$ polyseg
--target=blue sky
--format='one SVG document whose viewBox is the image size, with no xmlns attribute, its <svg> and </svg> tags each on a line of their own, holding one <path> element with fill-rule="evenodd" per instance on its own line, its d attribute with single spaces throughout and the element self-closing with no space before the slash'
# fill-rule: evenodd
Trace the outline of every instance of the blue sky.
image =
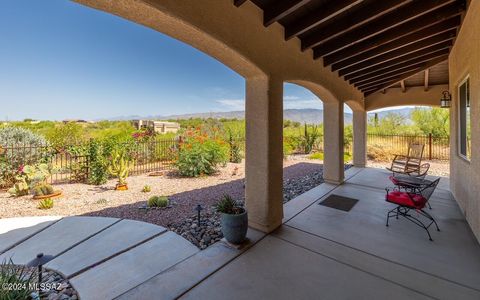
<svg viewBox="0 0 480 300">
<path fill-rule="evenodd" d="M 244 79 L 233 71 L 214 59 L 193 48 L 160 33 L 120 18 L 82 6 L 67 0 L 1 0 L 0 8 L 0 119 L 18 120 L 26 118 L 43 119 L 64 119 L 71 118 L 94 119 L 130 115 L 164 115 L 214 111 L 244 110 Z M 284 108 L 322 108 L 321 102 L 307 90 L 291 84 L 285 84 Z"/>
</svg>

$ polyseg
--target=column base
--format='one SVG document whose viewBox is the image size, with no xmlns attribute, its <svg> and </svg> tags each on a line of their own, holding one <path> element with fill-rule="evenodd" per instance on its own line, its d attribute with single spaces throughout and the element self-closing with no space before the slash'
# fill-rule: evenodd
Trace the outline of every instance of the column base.
<svg viewBox="0 0 480 300">
<path fill-rule="evenodd" d="M 335 185 L 340 185 L 344 183 L 345 182 L 344 179 L 340 180 L 341 181 L 337 180 L 336 180 L 324 178 L 324 181 L 327 183 Z"/>
<path fill-rule="evenodd" d="M 363 163 L 361 164 L 355 164 L 354 162 L 353 166 L 359 168 L 365 168 L 366 166 L 367 165 Z"/>
<path fill-rule="evenodd" d="M 254 229 L 268 234 L 272 232 L 278 228 L 282 225 L 282 220 L 280 220 L 274 224 L 272 225 L 267 225 L 254 222 L 249 220 L 248 222 L 248 226 Z"/>
</svg>

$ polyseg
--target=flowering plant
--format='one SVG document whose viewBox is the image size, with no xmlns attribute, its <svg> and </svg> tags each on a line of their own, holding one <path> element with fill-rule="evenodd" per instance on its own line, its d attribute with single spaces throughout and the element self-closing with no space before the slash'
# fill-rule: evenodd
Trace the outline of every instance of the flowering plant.
<svg viewBox="0 0 480 300">
<path fill-rule="evenodd" d="M 179 143 L 178 156 L 176 164 L 181 175 L 191 177 L 196 177 L 204 175 L 210 175 L 216 172 L 219 165 L 225 165 L 228 158 L 228 145 L 223 141 L 220 138 L 211 136 L 200 127 L 196 127 L 198 128 L 186 130 L 184 139 Z"/>
</svg>

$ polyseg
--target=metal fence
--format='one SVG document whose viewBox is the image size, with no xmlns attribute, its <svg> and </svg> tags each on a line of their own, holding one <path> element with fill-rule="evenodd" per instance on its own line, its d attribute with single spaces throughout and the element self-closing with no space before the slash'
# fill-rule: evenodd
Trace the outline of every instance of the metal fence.
<svg viewBox="0 0 480 300">
<path fill-rule="evenodd" d="M 85 182 L 88 178 L 90 165 L 89 156 L 84 154 L 78 154 L 82 151 L 72 151 L 72 149 L 78 149 L 84 145 L 70 145 L 63 148 L 65 149 L 54 149 L 48 146 L 23 144 L 25 145 L 5 145 L 1 147 L 0 156 L 0 162 L 3 161 L 2 168 L 12 168 L 12 166 L 20 166 L 36 164 L 40 162 L 49 163 L 52 167 L 52 176 L 47 180 L 52 183 Z M 178 147 L 178 139 L 165 139 L 146 142 L 137 142 L 133 148 L 134 165 L 129 174 L 135 175 L 170 169 L 173 161 L 172 156 L 172 150 Z"/>
<path fill-rule="evenodd" d="M 88 179 L 89 169 L 89 156 L 66 150 L 56 150 L 46 146 L 35 146 L 24 144 L 26 145 L 4 146 L 0 149 L 0 159 L 4 159 L 2 167 L 34 164 L 40 161 L 51 163 L 54 172 L 49 180 L 52 183 L 83 182 Z M 449 138 L 438 138 L 431 135 L 422 136 L 392 135 L 368 134 L 367 147 L 377 147 L 388 153 L 405 154 L 408 150 L 408 145 L 415 142 L 425 144 L 424 158 L 429 159 L 449 160 L 450 151 Z M 136 175 L 159 171 L 170 170 L 174 162 L 173 150 L 178 148 L 182 138 L 167 139 L 136 143 L 133 149 L 134 165 L 129 174 Z M 245 152 L 245 140 L 235 139 L 235 143 L 243 156 Z M 345 153 L 353 154 L 352 143 L 347 143 L 344 148 Z M 232 159 L 232 149 L 230 149 L 230 159 Z M 69 150 L 76 147 L 64 147 Z"/>
<path fill-rule="evenodd" d="M 49 163 L 52 167 L 52 176 L 47 180 L 51 183 L 62 183 L 85 182 L 88 180 L 90 165 L 89 156 L 85 154 L 81 155 L 82 151 L 76 151 L 71 149 L 78 149 L 85 145 L 71 145 L 59 150 L 48 146 L 44 146 L 24 144 L 25 145 L 3 146 L 0 149 L 0 163 L 4 161 L 0 168 L 8 168 L 14 166 L 32 165 L 41 162 Z M 169 139 L 158 139 L 153 141 L 143 142 L 137 142 L 133 147 L 132 155 L 134 164 L 130 172 L 131 175 L 136 175 L 162 171 L 171 170 L 175 159 L 175 152 L 182 140 L 182 137 Z M 233 141 L 243 156 L 245 149 L 245 140 L 236 139 Z M 0 188 L 4 188 L 14 183 L 14 178 L 12 178 L 10 183 L 2 185 L 0 181 Z M 231 148 L 228 155 L 231 160 L 234 155 Z"/>
<path fill-rule="evenodd" d="M 434 159 L 443 160 L 449 160 L 450 152 L 450 139 L 447 137 L 434 137 L 432 134 L 420 136 L 402 135 L 390 135 L 372 134 L 368 134 L 367 147 L 380 147 L 387 152 L 399 154 L 406 154 L 408 150 L 408 146 L 413 143 L 425 144 L 424 154 L 424 158 L 430 160 Z"/>
</svg>

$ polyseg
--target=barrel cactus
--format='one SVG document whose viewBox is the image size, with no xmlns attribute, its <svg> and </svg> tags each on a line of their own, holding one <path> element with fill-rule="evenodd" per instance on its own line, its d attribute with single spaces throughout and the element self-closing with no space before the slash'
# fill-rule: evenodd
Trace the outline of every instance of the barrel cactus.
<svg viewBox="0 0 480 300">
<path fill-rule="evenodd" d="M 48 184 L 40 184 L 33 188 L 33 192 L 35 196 L 42 196 L 51 195 L 55 193 L 55 192 L 52 186 Z"/>
<path fill-rule="evenodd" d="M 169 202 L 169 201 L 168 197 L 164 196 L 153 196 L 149 198 L 147 204 L 148 207 L 159 207 L 163 208 L 168 206 Z"/>
</svg>

